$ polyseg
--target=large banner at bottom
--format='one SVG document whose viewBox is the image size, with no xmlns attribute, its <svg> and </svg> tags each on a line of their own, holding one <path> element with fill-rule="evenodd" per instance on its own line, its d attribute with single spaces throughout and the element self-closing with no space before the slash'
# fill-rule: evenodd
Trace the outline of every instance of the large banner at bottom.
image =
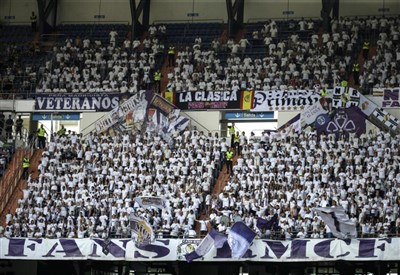
<svg viewBox="0 0 400 275">
<path fill-rule="evenodd" d="M 153 242 L 142 246 L 137 246 L 132 239 L 68 239 L 0 238 L 0 259 L 58 260 L 92 260 L 113 261 L 117 260 L 136 261 L 185 261 L 184 255 L 194 250 L 201 241 L 197 239 L 157 239 Z M 283 241 L 266 239 L 254 241 L 242 258 L 238 259 L 232 259 L 230 247 L 227 243 L 221 248 L 214 248 L 202 258 L 194 261 L 247 261 L 270 262 L 295 261 L 299 262 L 310 261 L 334 261 L 338 260 L 353 261 L 375 261 L 379 260 L 392 261 L 400 261 L 400 238 L 371 238 L 369 239 L 350 239 L 346 240 L 336 239 L 297 239 L 290 241 Z"/>
</svg>

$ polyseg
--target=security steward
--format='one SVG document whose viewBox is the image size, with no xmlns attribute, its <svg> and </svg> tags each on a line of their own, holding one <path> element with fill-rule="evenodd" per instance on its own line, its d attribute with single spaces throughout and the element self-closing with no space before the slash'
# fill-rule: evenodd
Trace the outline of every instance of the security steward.
<svg viewBox="0 0 400 275">
<path fill-rule="evenodd" d="M 47 134 L 46 130 L 44 128 L 43 123 L 40 128 L 39 128 L 37 132 L 38 138 L 39 148 L 43 149 L 44 148 L 45 148 L 46 143 L 46 139 L 45 135 Z"/>
<path fill-rule="evenodd" d="M 66 132 L 66 127 L 65 129 L 64 125 L 61 125 L 61 127 L 57 132 L 58 136 L 61 137 L 65 136 Z"/>
<path fill-rule="evenodd" d="M 235 127 L 233 123 L 232 124 L 231 126 L 228 126 L 228 129 L 231 140 L 230 146 L 233 147 L 234 145 L 235 129 Z"/>
<path fill-rule="evenodd" d="M 240 136 L 239 132 L 236 132 L 235 136 L 234 137 L 234 145 L 235 153 L 238 155 L 240 155 Z"/>
<path fill-rule="evenodd" d="M 369 44 L 371 44 L 367 41 L 364 41 L 362 49 L 363 49 L 363 56 L 364 60 L 367 60 L 368 59 L 369 51 Z"/>
<path fill-rule="evenodd" d="M 326 97 L 328 94 L 327 90 L 325 89 L 327 88 L 324 88 L 320 90 L 320 96 L 322 97 Z"/>
<path fill-rule="evenodd" d="M 326 88 L 322 88 L 320 91 L 320 97 L 321 95 L 320 102 L 320 103 L 323 109 L 329 112 L 333 111 L 332 110 L 332 99 L 330 98 L 328 98 L 328 92 Z"/>
<path fill-rule="evenodd" d="M 170 45 L 168 49 L 168 66 L 171 67 L 171 66 L 174 67 L 175 65 L 175 47 L 172 45 Z"/>
<path fill-rule="evenodd" d="M 162 76 L 161 72 L 157 71 L 154 74 L 154 82 L 155 86 L 155 90 L 159 95 L 161 92 L 161 80 Z"/>
<path fill-rule="evenodd" d="M 23 171 L 23 177 L 26 181 L 28 178 L 29 174 L 29 170 L 30 162 L 29 158 L 25 157 L 24 157 L 22 165 Z"/>
<path fill-rule="evenodd" d="M 232 147 L 230 147 L 226 153 L 226 158 L 227 174 L 228 174 L 232 175 L 233 169 L 233 159 L 234 153 L 232 149 Z"/>
<path fill-rule="evenodd" d="M 354 63 L 353 66 L 353 74 L 354 84 L 358 86 L 359 86 L 359 69 L 360 71 L 359 65 L 358 63 Z"/>
</svg>

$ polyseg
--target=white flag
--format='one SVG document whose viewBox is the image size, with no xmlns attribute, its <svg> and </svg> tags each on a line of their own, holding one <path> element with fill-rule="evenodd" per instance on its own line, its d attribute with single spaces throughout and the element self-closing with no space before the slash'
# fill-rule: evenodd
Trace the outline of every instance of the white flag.
<svg viewBox="0 0 400 275">
<path fill-rule="evenodd" d="M 315 208 L 315 210 L 321 218 L 330 229 L 335 237 L 342 238 L 342 239 L 349 238 L 356 238 L 357 234 L 355 222 L 353 222 L 349 219 L 342 206 L 332 208 L 330 207 L 323 207 Z"/>
</svg>

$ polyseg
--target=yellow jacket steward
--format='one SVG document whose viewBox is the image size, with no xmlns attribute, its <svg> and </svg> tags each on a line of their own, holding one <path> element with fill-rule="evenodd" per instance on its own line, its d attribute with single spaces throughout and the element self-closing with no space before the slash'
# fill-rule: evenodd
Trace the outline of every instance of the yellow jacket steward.
<svg viewBox="0 0 400 275">
<path fill-rule="evenodd" d="M 155 72 L 154 75 L 154 80 L 156 81 L 160 81 L 161 79 L 161 73 L 159 72 Z"/>
<path fill-rule="evenodd" d="M 322 89 L 320 92 L 320 96 L 322 97 L 326 97 L 328 94 L 327 90 L 326 89 Z"/>
<path fill-rule="evenodd" d="M 346 80 L 342 80 L 340 84 L 342 87 L 347 87 L 348 83 Z"/>
<path fill-rule="evenodd" d="M 353 71 L 355 72 L 359 72 L 359 64 L 357 63 L 356 62 L 353 66 Z"/>
<path fill-rule="evenodd" d="M 226 159 L 229 161 L 231 161 L 233 157 L 233 152 L 231 151 L 227 151 L 226 154 Z"/>
<path fill-rule="evenodd" d="M 175 54 L 175 47 L 171 47 L 173 46 L 169 47 L 168 52 L 168 54 L 172 54 L 171 55 Z"/>
<path fill-rule="evenodd" d="M 66 135 L 65 134 L 66 132 L 66 128 L 62 128 L 56 133 L 60 136 Z"/>
<path fill-rule="evenodd" d="M 363 47 L 361 48 L 365 49 L 369 49 L 369 42 L 364 42 L 363 45 Z"/>
<path fill-rule="evenodd" d="M 39 128 L 38 132 L 38 136 L 40 137 L 44 137 L 45 135 L 45 129 L 43 128 Z"/>
<path fill-rule="evenodd" d="M 231 136 L 235 134 L 235 130 L 233 126 L 232 125 L 230 129 L 229 127 L 229 133 Z"/>
<path fill-rule="evenodd" d="M 240 141 L 240 137 L 237 135 L 235 135 L 234 139 L 234 143 L 239 143 Z"/>
<path fill-rule="evenodd" d="M 30 162 L 31 161 L 27 158 L 24 158 L 23 161 L 22 167 L 25 168 L 29 168 Z"/>
</svg>

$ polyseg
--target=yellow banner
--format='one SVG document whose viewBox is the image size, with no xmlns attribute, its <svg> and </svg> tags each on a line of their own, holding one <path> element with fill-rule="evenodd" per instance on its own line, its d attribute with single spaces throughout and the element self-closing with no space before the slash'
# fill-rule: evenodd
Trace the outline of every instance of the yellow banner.
<svg viewBox="0 0 400 275">
<path fill-rule="evenodd" d="M 242 92 L 241 105 L 241 109 L 244 110 L 248 110 L 252 109 L 254 94 L 255 93 L 251 90 L 245 90 Z"/>
</svg>

